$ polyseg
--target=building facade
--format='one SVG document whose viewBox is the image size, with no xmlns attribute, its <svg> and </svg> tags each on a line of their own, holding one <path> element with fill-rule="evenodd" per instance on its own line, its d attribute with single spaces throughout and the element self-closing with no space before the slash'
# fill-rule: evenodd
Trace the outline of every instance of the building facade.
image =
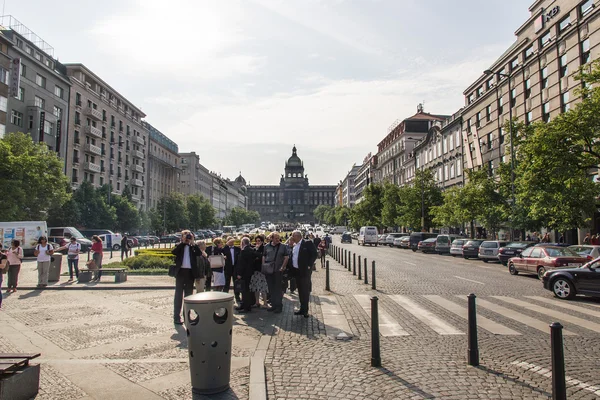
<svg viewBox="0 0 600 400">
<path fill-rule="evenodd" d="M 4 34 L 0 29 L 0 138 L 4 136 L 8 119 L 7 117 L 10 116 L 8 106 L 9 98 L 18 96 L 20 81 L 20 60 L 16 62 L 14 68 L 12 59 L 9 55 L 9 49 L 12 45 L 12 43 Z M 16 76 L 14 76 L 14 72 L 16 72 Z M 18 67 L 16 63 L 19 63 Z"/>
<path fill-rule="evenodd" d="M 336 191 L 336 204 L 339 199 L 340 206 L 345 206 L 351 208 L 355 205 L 356 200 L 355 187 L 355 183 L 357 174 L 361 167 L 361 165 L 354 164 L 351 169 L 345 177 L 340 183 Z"/>
<path fill-rule="evenodd" d="M 212 181 L 212 203 L 217 212 L 217 217 L 221 219 L 226 218 L 230 210 L 237 207 L 247 209 L 247 195 L 246 180 L 240 175 L 234 182 L 215 173 L 211 173 Z"/>
<path fill-rule="evenodd" d="M 147 209 L 156 208 L 160 199 L 168 195 L 173 191 L 177 191 L 178 187 L 180 171 L 179 162 L 178 145 L 146 121 L 142 121 L 142 125 L 148 133 L 147 186 L 147 196 L 146 205 Z"/>
<path fill-rule="evenodd" d="M 295 145 L 292 150 L 292 154 L 285 164 L 284 173 L 281 177 L 279 185 L 267 186 L 255 186 L 251 185 L 247 187 L 248 209 L 256 211 L 261 215 L 261 220 L 275 223 L 284 222 L 294 223 L 301 222 L 315 222 L 313 212 L 317 206 L 323 204 L 330 206 L 335 206 L 336 186 L 310 186 L 308 178 L 304 173 L 303 161 L 298 157 Z"/>
<path fill-rule="evenodd" d="M 9 132 L 24 132 L 29 134 L 35 142 L 46 143 L 51 150 L 55 151 L 62 157 L 66 156 L 69 131 L 68 132 L 70 82 L 66 68 L 54 58 L 54 49 L 17 20 L 11 16 L 0 17 L 3 38 L 10 42 L 6 47 L 2 46 L 11 61 L 10 73 L 5 70 L 6 55 L 2 57 L 3 62 L 0 73 L 0 79 L 3 85 L 11 84 L 11 93 L 6 104 L 3 99 L 0 99 L 0 110 L 4 109 L 8 114 L 5 128 L 0 133 Z"/>
<path fill-rule="evenodd" d="M 363 193 L 366 187 L 373 183 L 377 167 L 377 156 L 370 153 L 363 159 L 363 162 L 357 172 L 355 180 L 355 205 L 361 202 L 363 198 Z"/>
<path fill-rule="evenodd" d="M 66 64 L 67 72 L 72 83 L 70 101 L 69 136 L 67 147 L 66 165 L 67 175 L 75 188 L 83 181 L 88 181 L 97 187 L 108 184 L 113 194 L 122 194 L 127 186 L 132 195 L 134 204 L 143 211 L 146 206 L 146 180 L 148 133 L 142 124 L 143 112 L 82 64 Z"/>
</svg>

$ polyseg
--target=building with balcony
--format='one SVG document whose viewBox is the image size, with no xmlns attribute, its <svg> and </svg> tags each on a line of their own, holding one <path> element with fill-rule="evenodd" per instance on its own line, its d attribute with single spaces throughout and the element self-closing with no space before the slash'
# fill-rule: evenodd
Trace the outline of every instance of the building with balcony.
<svg viewBox="0 0 600 400">
<path fill-rule="evenodd" d="M 217 211 L 217 218 L 223 219 L 227 216 L 231 209 L 238 207 L 245 209 L 247 209 L 247 191 L 245 179 L 240 175 L 233 181 L 227 178 L 223 178 L 221 175 L 214 172 L 210 173 L 212 180 L 212 202 L 213 206 Z"/>
<path fill-rule="evenodd" d="M 8 107 L 8 101 L 9 97 L 14 97 L 18 96 L 19 84 L 20 75 L 16 65 L 13 67 L 13 60 L 8 56 L 9 50 L 8 50 L 12 45 L 12 43 L 3 33 L 0 29 L 0 138 L 3 137 L 6 131 L 6 126 L 9 120 L 10 114 Z M 16 73 L 16 77 L 11 74 L 12 68 Z"/>
<path fill-rule="evenodd" d="M 5 84 L 9 85 L 10 91 L 7 103 L 0 98 L 0 110 L 6 113 L 5 127 L 0 126 L 0 134 L 7 132 L 24 132 L 29 134 L 35 142 L 46 143 L 51 150 L 66 158 L 67 152 L 67 143 L 70 132 L 68 131 L 70 82 L 65 66 L 54 59 L 54 49 L 28 28 L 11 16 L 2 16 L 0 20 L 0 26 L 2 47 L 0 59 L 0 97 Z M 11 61 L 10 73 L 6 68 L 6 55 Z M 0 113 L 0 125 L 2 125 L 2 117 Z"/>
<path fill-rule="evenodd" d="M 71 81 L 69 112 L 69 134 L 67 144 L 66 170 L 74 188 L 83 181 L 88 181 L 97 187 L 108 184 L 114 194 L 121 194 L 127 186 L 138 209 L 146 209 L 147 202 L 146 175 L 148 144 L 148 132 L 141 121 L 145 114 L 108 84 L 82 64 L 66 64 L 67 73 Z"/>
<path fill-rule="evenodd" d="M 147 186 L 147 209 L 155 208 L 162 197 L 166 196 L 171 192 L 179 190 L 180 168 L 180 157 L 178 153 L 178 145 L 157 129 L 147 122 L 143 120 L 142 125 L 148 133 L 149 143 L 148 149 L 147 168 L 148 183 Z M 144 173 L 143 167 L 136 165 L 132 168 L 140 173 Z"/>
<path fill-rule="evenodd" d="M 363 193 L 366 187 L 373 183 L 377 167 L 377 155 L 372 155 L 370 152 L 363 160 L 363 162 L 356 174 L 355 181 L 355 205 L 361 202 L 363 198 Z"/>
<path fill-rule="evenodd" d="M 208 200 L 212 200 L 213 177 L 209 170 L 200 163 L 200 157 L 194 152 L 189 153 L 179 153 L 181 171 L 178 190 L 185 195 L 199 194 L 203 196 Z"/>
</svg>

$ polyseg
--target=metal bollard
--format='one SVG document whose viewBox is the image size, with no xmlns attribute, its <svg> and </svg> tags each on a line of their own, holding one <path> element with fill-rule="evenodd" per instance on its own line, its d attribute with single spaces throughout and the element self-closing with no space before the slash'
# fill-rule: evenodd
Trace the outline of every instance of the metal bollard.
<svg viewBox="0 0 600 400">
<path fill-rule="evenodd" d="M 356 276 L 356 253 L 354 253 L 353 256 L 353 275 Z"/>
<path fill-rule="evenodd" d="M 347 269 L 346 261 L 347 259 L 347 250 L 344 249 L 343 254 L 342 261 L 342 265 Z"/>
<path fill-rule="evenodd" d="M 88 249 L 87 256 L 87 261 L 91 260 L 90 259 L 90 251 L 92 250 Z"/>
<path fill-rule="evenodd" d="M 551 346 L 552 368 L 552 400 L 566 400 L 567 398 L 566 394 L 565 369 L 564 356 L 562 326 L 559 322 L 555 322 L 550 325 L 551 333 Z"/>
<path fill-rule="evenodd" d="M 358 279 L 361 280 L 362 280 L 362 268 L 361 257 L 359 254 L 358 259 Z"/>
<path fill-rule="evenodd" d="M 330 291 L 330 273 L 329 264 L 329 260 L 327 260 L 326 263 L 326 282 L 325 289 L 326 291 Z"/>
<path fill-rule="evenodd" d="M 349 252 L 348 254 L 347 267 L 348 271 L 352 271 L 352 252 Z"/>
<path fill-rule="evenodd" d="M 367 267 L 367 259 L 365 256 L 364 263 L 364 284 L 368 284 Z"/>
<path fill-rule="evenodd" d="M 376 262 L 374 261 L 372 261 L 372 289 L 375 290 L 376 290 Z"/>
<path fill-rule="evenodd" d="M 479 366 L 479 360 L 478 341 L 477 332 L 476 309 L 476 295 L 472 293 L 467 296 L 468 298 L 468 349 L 467 353 L 468 365 L 475 366 Z"/>
<path fill-rule="evenodd" d="M 379 334 L 378 309 L 378 297 L 374 295 L 371 299 L 371 345 L 372 343 L 371 349 L 372 353 L 371 362 L 371 367 L 381 367 L 380 341 Z"/>
<path fill-rule="evenodd" d="M 110 251 L 110 257 L 112 260 L 113 256 L 113 248 L 111 244 Z"/>
</svg>

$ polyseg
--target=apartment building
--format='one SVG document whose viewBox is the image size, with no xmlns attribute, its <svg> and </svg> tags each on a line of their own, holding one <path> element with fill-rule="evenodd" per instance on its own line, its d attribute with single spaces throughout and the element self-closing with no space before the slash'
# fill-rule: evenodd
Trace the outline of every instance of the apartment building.
<svg viewBox="0 0 600 400">
<path fill-rule="evenodd" d="M 148 133 L 147 182 L 147 197 L 146 206 L 148 210 L 156 207 L 160 199 L 168 195 L 173 191 L 177 191 L 178 187 L 180 173 L 179 162 L 178 145 L 161 132 L 146 121 L 142 121 L 142 126 Z"/>
<path fill-rule="evenodd" d="M 357 174 L 361 167 L 361 165 L 354 164 L 351 169 L 341 182 L 341 205 L 351 208 L 355 205 L 356 200 L 355 189 L 355 183 Z"/>
<path fill-rule="evenodd" d="M 217 212 L 217 218 L 222 219 L 226 217 L 231 209 L 239 207 L 239 208 L 248 209 L 248 199 L 245 179 L 240 175 L 233 181 L 223 177 L 217 173 L 211 172 L 212 182 L 212 204 Z"/>
<path fill-rule="evenodd" d="M 19 95 L 20 79 L 20 61 L 18 58 L 13 65 L 13 61 L 9 55 L 8 56 L 9 49 L 12 45 L 12 43 L 4 34 L 0 29 L 0 138 L 4 136 L 8 120 L 7 116 L 8 106 L 8 100 L 10 96 L 15 98 Z"/>
<path fill-rule="evenodd" d="M 363 193 L 365 188 L 373 182 L 374 182 L 374 178 L 377 167 L 377 156 L 370 153 L 363 159 L 363 162 L 357 172 L 355 180 L 355 205 L 361 202 L 363 198 Z"/>
<path fill-rule="evenodd" d="M 200 163 L 200 157 L 194 152 L 188 153 L 179 153 L 181 171 L 179 183 L 179 191 L 185 195 L 199 194 L 203 196 L 208 200 L 211 200 L 213 191 L 213 178 L 209 170 Z"/>
<path fill-rule="evenodd" d="M 148 134 L 142 123 L 142 118 L 146 116 L 142 111 L 90 70 L 82 64 L 66 64 L 67 72 L 72 83 L 69 107 L 70 111 L 69 130 L 73 134 L 69 136 L 66 161 L 67 175 L 71 180 L 73 187 L 77 187 L 81 181 L 88 181 L 97 187 L 107 184 L 110 185 L 112 193 L 121 194 L 127 186 L 138 209 L 144 210 L 146 206 L 146 179 Z"/>
<path fill-rule="evenodd" d="M 574 91 L 581 84 L 573 78 L 580 66 L 598 57 L 600 38 L 600 11 L 593 0 L 536 0 L 529 9 L 530 17 L 515 32 L 516 40 L 481 76 L 464 91 L 465 105 L 462 115 L 464 137 L 465 167 L 469 169 L 487 165 L 493 173 L 501 162 L 506 162 L 507 149 L 510 145 L 510 132 L 505 132 L 504 125 L 511 117 L 527 123 L 541 120 L 548 121 L 557 115 L 568 110 L 577 99 Z"/>
<path fill-rule="evenodd" d="M 27 27 L 11 16 L 2 16 L 0 20 L 0 30 L 2 34 L 2 61 L 0 73 L 0 89 L 10 83 L 11 94 L 6 102 L 0 98 L 0 109 L 7 113 L 5 126 L 0 126 L 0 134 L 7 132 L 24 132 L 29 134 L 35 142 L 46 143 L 51 150 L 55 151 L 62 157 L 66 156 L 69 131 L 67 121 L 69 117 L 69 94 L 71 84 L 65 67 L 54 58 L 54 49 Z M 11 63 L 10 70 L 5 69 L 7 56 Z"/>
</svg>

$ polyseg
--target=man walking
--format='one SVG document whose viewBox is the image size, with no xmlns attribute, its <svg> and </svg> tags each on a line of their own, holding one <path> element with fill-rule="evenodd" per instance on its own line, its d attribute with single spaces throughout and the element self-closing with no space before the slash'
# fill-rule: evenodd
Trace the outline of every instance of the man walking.
<svg viewBox="0 0 600 400">
<path fill-rule="evenodd" d="M 225 279 L 225 285 L 223 291 L 227 293 L 229 292 L 234 275 L 234 271 L 240 252 L 240 248 L 234 246 L 235 241 L 233 237 L 229 237 L 221 253 L 225 256 L 225 265 L 224 269 Z M 234 293 L 236 301 L 239 305 L 241 302 L 240 295 L 241 294 L 234 289 Z"/>
<path fill-rule="evenodd" d="M 263 267 L 262 271 L 265 275 L 267 282 L 271 303 L 271 307 L 266 310 L 277 313 L 282 313 L 282 301 L 283 297 L 282 278 L 282 273 L 287 268 L 288 258 L 288 246 L 282 243 L 279 233 L 275 232 L 271 234 L 271 242 L 264 246 L 263 261 Z"/>
<path fill-rule="evenodd" d="M 312 268 L 317 258 L 317 251 L 312 240 L 303 240 L 301 232 L 296 230 L 292 234 L 292 238 L 294 245 L 292 252 L 292 272 L 296 277 L 296 283 L 298 288 L 300 304 L 300 308 L 293 314 L 298 315 L 303 315 L 306 319 L 308 317 L 310 294 L 312 284 L 311 281 Z"/>
<path fill-rule="evenodd" d="M 236 279 L 242 283 L 243 289 L 241 294 L 242 296 L 242 302 L 240 306 L 235 309 L 242 313 L 247 313 L 251 311 L 251 308 L 255 301 L 254 293 L 250 291 L 250 282 L 255 269 L 254 268 L 256 259 L 262 255 L 250 246 L 250 239 L 247 237 L 243 237 L 241 243 L 241 248 L 235 268 Z"/>
<path fill-rule="evenodd" d="M 198 247 L 194 242 L 193 234 L 188 230 L 182 231 L 181 242 L 172 250 L 172 254 L 175 255 L 175 269 L 174 274 L 176 280 L 174 302 L 174 311 L 173 315 L 175 324 L 182 324 L 181 314 L 183 301 L 183 298 L 193 294 L 195 279 L 200 278 L 200 271 L 197 262 L 199 256 L 201 256 L 201 252 Z"/>
<path fill-rule="evenodd" d="M 124 255 L 126 259 L 128 256 L 128 248 L 129 248 L 127 235 L 123 234 L 120 244 L 121 256 L 121 261 L 123 261 Z"/>
</svg>

